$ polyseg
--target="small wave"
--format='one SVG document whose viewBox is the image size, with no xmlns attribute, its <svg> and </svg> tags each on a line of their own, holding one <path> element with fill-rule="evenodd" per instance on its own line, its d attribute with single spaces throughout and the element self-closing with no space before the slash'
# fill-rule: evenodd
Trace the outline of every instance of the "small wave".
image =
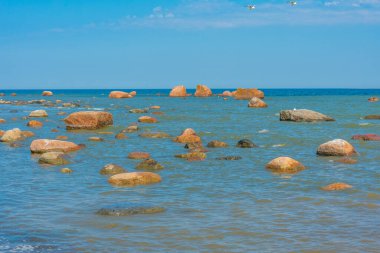
<svg viewBox="0 0 380 253">
<path fill-rule="evenodd" d="M 258 131 L 258 133 L 268 133 L 270 131 L 266 129 L 261 129 L 263 130 Z"/>
</svg>

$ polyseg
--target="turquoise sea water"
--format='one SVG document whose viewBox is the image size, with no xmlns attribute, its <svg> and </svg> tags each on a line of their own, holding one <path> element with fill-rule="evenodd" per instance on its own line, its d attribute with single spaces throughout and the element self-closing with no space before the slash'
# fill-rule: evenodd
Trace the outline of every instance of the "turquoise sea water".
<svg viewBox="0 0 380 253">
<path fill-rule="evenodd" d="M 168 90 L 138 90 L 137 98 L 114 100 L 107 98 L 109 90 L 58 90 L 51 98 L 41 97 L 41 90 L 17 90 L 17 97 L 5 96 L 5 100 L 59 99 L 69 102 L 80 102 L 81 108 L 42 107 L 38 105 L 0 105 L 0 117 L 7 121 L 0 125 L 1 131 L 18 127 L 30 131 L 22 117 L 37 109 L 45 109 L 49 115 L 41 129 L 31 129 L 37 135 L 22 142 L 20 147 L 14 148 L 0 142 L 0 252 L 235 252 L 380 252 L 380 142 L 365 142 L 350 140 L 352 134 L 380 133 L 380 120 L 363 120 L 364 115 L 380 114 L 380 103 L 367 103 L 367 97 L 380 94 L 380 90 L 265 90 L 268 109 L 252 109 L 247 107 L 247 102 L 217 97 L 203 98 L 167 98 Z M 57 116 L 58 111 L 72 112 L 84 110 L 107 110 L 114 115 L 114 126 L 102 130 L 116 133 L 138 119 L 142 114 L 128 114 L 129 108 L 142 108 L 160 104 L 163 115 L 154 115 L 160 122 L 156 124 L 140 124 L 140 132 L 127 134 L 129 139 L 116 140 L 113 135 L 100 135 L 95 132 L 66 132 L 62 119 L 66 116 Z M 166 168 L 159 173 L 164 180 L 159 184 L 129 188 L 116 188 L 107 183 L 107 178 L 98 172 L 106 163 L 116 163 L 133 172 L 138 161 L 127 159 L 128 153 L 133 151 L 147 151 Z M 214 139 L 228 142 L 229 148 L 209 149 L 206 161 L 189 162 L 173 157 L 187 151 L 182 144 L 175 143 L 170 139 L 144 139 L 137 135 L 143 131 L 163 131 L 176 136 L 189 126 L 199 134 L 205 144 Z M 86 148 L 69 155 L 72 163 L 66 166 L 45 167 L 38 164 L 36 157 L 30 156 L 29 145 L 34 138 L 54 138 L 59 135 L 68 136 L 69 141 L 86 144 Z M 318 157 L 315 153 L 319 144 L 338 138 L 347 139 L 359 152 L 358 163 L 353 165 L 337 163 L 333 158 Z M 106 217 L 97 215 L 96 211 L 101 208 L 117 204 L 162 206 L 167 210 L 163 213 L 122 217 Z M 279 122 L 279 110 L 294 108 L 315 110 L 335 118 L 336 122 L 308 123 Z M 293 176 L 276 176 L 265 169 L 265 164 L 278 156 L 291 156 L 304 164 L 307 169 Z M 320 187 L 336 182 L 345 182 L 354 186 L 350 190 L 338 192 L 321 191 Z M 240 149 L 233 146 L 242 138 L 251 139 L 260 148 Z M 222 161 L 215 158 L 227 155 L 237 155 L 244 158 L 237 161 Z M 101 136 L 106 142 L 87 142 L 89 136 Z M 68 175 L 58 172 L 63 167 L 70 167 L 74 172 Z M 57 127 L 58 133 L 50 132 Z"/>
</svg>

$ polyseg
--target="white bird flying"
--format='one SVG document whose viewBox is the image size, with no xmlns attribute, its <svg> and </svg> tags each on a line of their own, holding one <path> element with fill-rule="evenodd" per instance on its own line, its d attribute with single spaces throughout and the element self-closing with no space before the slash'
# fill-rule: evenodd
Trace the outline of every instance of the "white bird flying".
<svg viewBox="0 0 380 253">
<path fill-rule="evenodd" d="M 292 6 L 296 6 L 297 4 L 297 2 L 295 1 L 289 1 L 288 3 Z"/>
</svg>

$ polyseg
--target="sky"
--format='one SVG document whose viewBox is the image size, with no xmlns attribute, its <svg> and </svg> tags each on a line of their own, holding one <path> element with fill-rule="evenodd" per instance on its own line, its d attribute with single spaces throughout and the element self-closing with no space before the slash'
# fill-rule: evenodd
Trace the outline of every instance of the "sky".
<svg viewBox="0 0 380 253">
<path fill-rule="evenodd" d="M 380 88 L 380 0 L 298 0 L 296 6 L 291 6 L 288 1 L 276 0 L 271 1 L 247 0 L 97 0 L 0 0 L 0 89 L 93 89 L 170 88 L 180 84 L 192 89 L 198 84 L 204 84 L 212 88 L 256 87 L 261 88 Z M 255 10 L 249 11 L 246 5 L 255 5 Z"/>
</svg>

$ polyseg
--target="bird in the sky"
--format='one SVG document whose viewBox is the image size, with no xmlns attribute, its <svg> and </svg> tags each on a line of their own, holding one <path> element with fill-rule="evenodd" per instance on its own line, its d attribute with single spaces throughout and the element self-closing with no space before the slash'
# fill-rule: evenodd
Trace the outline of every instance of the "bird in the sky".
<svg viewBox="0 0 380 253">
<path fill-rule="evenodd" d="M 296 6 L 297 4 L 297 2 L 295 1 L 289 1 L 288 3 L 292 6 Z"/>
<path fill-rule="evenodd" d="M 251 11 L 256 9 L 256 6 L 254 5 L 249 5 L 247 6 L 248 10 L 250 10 Z"/>
</svg>

